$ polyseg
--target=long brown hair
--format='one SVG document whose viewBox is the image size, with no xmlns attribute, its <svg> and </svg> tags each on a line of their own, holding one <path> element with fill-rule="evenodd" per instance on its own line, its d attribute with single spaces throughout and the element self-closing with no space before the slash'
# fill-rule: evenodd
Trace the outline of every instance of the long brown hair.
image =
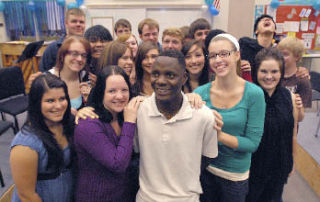
<svg viewBox="0 0 320 202">
<path fill-rule="evenodd" d="M 131 50 L 130 49 L 125 43 L 117 41 L 113 41 L 113 42 L 108 43 L 105 47 L 101 56 L 100 57 L 98 64 L 98 71 L 99 71 L 104 67 L 110 65 L 118 65 L 118 61 L 125 53 L 127 49 Z"/>
</svg>

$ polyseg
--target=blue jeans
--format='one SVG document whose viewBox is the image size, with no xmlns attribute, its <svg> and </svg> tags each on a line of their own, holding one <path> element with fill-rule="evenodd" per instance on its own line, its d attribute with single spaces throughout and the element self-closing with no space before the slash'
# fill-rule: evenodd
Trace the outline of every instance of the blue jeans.
<svg viewBox="0 0 320 202">
<path fill-rule="evenodd" d="M 232 181 L 216 176 L 206 170 L 202 172 L 201 177 L 201 182 L 203 190 L 203 194 L 200 197 L 200 201 L 203 202 L 245 202 L 245 199 L 248 192 L 248 180 L 240 181 Z"/>
</svg>

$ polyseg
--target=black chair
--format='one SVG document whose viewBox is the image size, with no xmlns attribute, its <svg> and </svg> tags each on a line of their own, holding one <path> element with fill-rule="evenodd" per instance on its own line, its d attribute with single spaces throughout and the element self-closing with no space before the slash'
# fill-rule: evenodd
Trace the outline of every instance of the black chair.
<svg viewBox="0 0 320 202">
<path fill-rule="evenodd" d="M 27 110 L 28 104 L 28 98 L 25 92 L 25 88 L 23 76 L 22 72 L 20 67 L 14 66 L 10 67 L 0 68 L 0 110 L 3 120 L 5 120 L 4 113 L 12 115 L 14 118 L 14 122 L 15 134 L 19 129 L 18 121 L 16 116 L 22 113 Z"/>
<path fill-rule="evenodd" d="M 320 114 L 320 109 L 318 109 L 318 103 L 320 100 L 320 73 L 311 71 L 313 72 L 310 72 L 311 79 L 310 79 L 312 87 L 312 101 L 317 101 L 317 116 L 319 116 Z M 320 118 L 316 130 L 315 137 L 318 137 L 318 135 L 320 127 Z"/>
<path fill-rule="evenodd" d="M 13 123 L 8 121 L 0 121 L 0 136 L 6 131 L 10 128 L 14 129 L 12 130 L 15 131 L 14 126 L 13 128 Z M 0 181 L 1 187 L 4 187 L 5 186 L 3 177 L 0 169 Z"/>
</svg>

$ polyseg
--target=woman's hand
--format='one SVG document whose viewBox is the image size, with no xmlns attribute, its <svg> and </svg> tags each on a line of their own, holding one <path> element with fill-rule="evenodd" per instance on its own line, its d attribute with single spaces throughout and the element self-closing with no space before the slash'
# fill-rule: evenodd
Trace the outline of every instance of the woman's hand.
<svg viewBox="0 0 320 202">
<path fill-rule="evenodd" d="M 94 87 L 96 84 L 97 76 L 94 74 L 90 72 L 89 73 L 89 79 L 91 87 Z"/>
<path fill-rule="evenodd" d="M 29 88 L 31 88 L 31 86 L 34 80 L 39 76 L 43 74 L 42 72 L 38 72 L 34 73 L 29 76 L 27 84 L 28 84 Z"/>
<path fill-rule="evenodd" d="M 99 118 L 99 116 L 95 113 L 94 112 L 94 108 L 92 107 L 85 107 L 81 109 L 80 109 L 75 116 L 75 123 L 78 124 L 79 119 L 83 119 L 84 120 L 88 117 L 90 117 L 92 119 Z"/>
<path fill-rule="evenodd" d="M 186 95 L 192 108 L 198 109 L 202 107 L 203 103 L 204 105 L 205 103 L 202 99 L 200 95 L 195 93 L 190 93 L 186 94 Z"/>
<path fill-rule="evenodd" d="M 303 67 L 298 67 L 296 74 L 296 77 L 301 78 L 306 78 L 310 80 L 310 74 L 307 68 Z"/>
<path fill-rule="evenodd" d="M 131 99 L 127 105 L 124 110 L 124 121 L 127 122 L 136 123 L 137 115 L 137 111 L 141 102 L 145 99 L 143 96 L 138 96 L 132 99 Z"/>
<path fill-rule="evenodd" d="M 224 124 L 222 119 L 223 119 L 220 113 L 219 114 L 216 110 L 212 110 L 215 117 L 215 123 L 214 127 L 217 131 L 217 134 L 220 135 L 223 125 Z"/>
<path fill-rule="evenodd" d="M 303 108 L 303 103 L 300 95 L 299 94 L 295 94 L 295 101 L 297 109 L 299 110 Z"/>
<path fill-rule="evenodd" d="M 241 60 L 241 67 L 240 65 L 241 72 L 246 71 L 251 71 L 251 67 L 250 63 L 246 60 Z"/>
<path fill-rule="evenodd" d="M 84 101 L 87 102 L 88 97 L 90 93 L 91 89 L 90 85 L 86 82 L 81 82 L 80 85 L 80 90 L 81 96 L 82 96 Z"/>
</svg>

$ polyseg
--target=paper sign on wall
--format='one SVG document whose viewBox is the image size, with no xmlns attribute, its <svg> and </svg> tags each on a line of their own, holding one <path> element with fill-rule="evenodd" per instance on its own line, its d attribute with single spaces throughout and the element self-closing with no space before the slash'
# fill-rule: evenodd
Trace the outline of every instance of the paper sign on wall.
<svg viewBox="0 0 320 202">
<path fill-rule="evenodd" d="M 315 42 L 315 48 L 320 48 L 320 35 L 317 35 Z"/>
<path fill-rule="evenodd" d="M 308 9 L 305 14 L 304 17 L 308 18 L 311 13 L 312 10 L 310 9 Z"/>
<path fill-rule="evenodd" d="M 303 33 L 301 36 L 301 38 L 306 39 L 313 39 L 315 35 L 314 33 Z"/>
<path fill-rule="evenodd" d="M 276 33 L 283 33 L 283 28 L 284 24 L 282 23 L 276 23 Z"/>
<path fill-rule="evenodd" d="M 308 39 L 304 39 L 303 38 L 304 44 L 305 49 L 311 49 L 312 43 L 312 39 L 306 38 Z"/>
<path fill-rule="evenodd" d="M 305 8 L 303 8 L 300 13 L 299 16 L 299 17 L 303 18 L 301 17 L 304 17 L 307 11 L 307 9 Z"/>
<path fill-rule="evenodd" d="M 308 20 L 302 20 L 300 23 L 300 30 L 303 31 L 308 31 Z"/>
<path fill-rule="evenodd" d="M 315 29 L 316 23 L 315 21 L 311 21 L 309 27 L 309 29 L 313 31 Z"/>
<path fill-rule="evenodd" d="M 284 32 L 299 32 L 299 28 L 300 22 L 298 21 L 285 21 L 284 24 Z"/>
</svg>

